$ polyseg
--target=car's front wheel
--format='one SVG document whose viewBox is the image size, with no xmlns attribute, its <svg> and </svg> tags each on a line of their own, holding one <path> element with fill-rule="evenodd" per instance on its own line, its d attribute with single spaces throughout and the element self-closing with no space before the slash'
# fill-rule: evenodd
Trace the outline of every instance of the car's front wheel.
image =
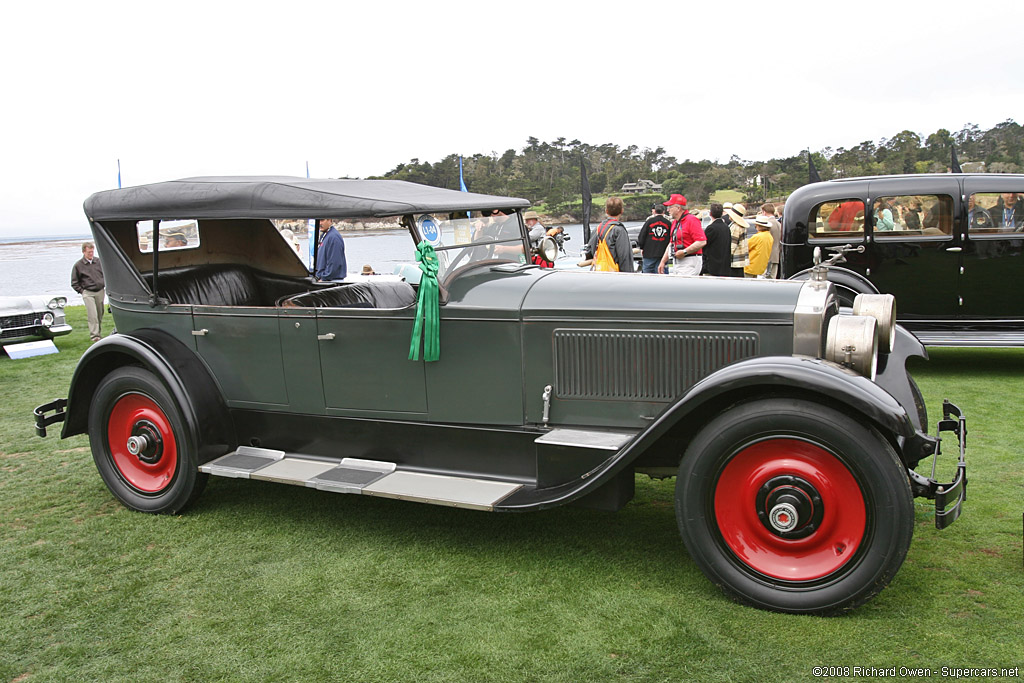
<svg viewBox="0 0 1024 683">
<path fill-rule="evenodd" d="M 692 441 L 681 462 L 676 489 L 677 522 L 691 557 L 713 582 L 741 601 L 761 608 L 785 612 L 828 614 L 848 610 L 870 599 L 889 583 L 904 560 L 913 533 L 913 502 L 906 473 L 891 445 L 874 429 L 836 410 L 809 401 L 779 398 L 755 400 L 736 405 L 709 422 Z"/>
<path fill-rule="evenodd" d="M 110 491 L 128 508 L 151 513 L 176 513 L 183 509 L 200 494 L 208 476 L 198 473 L 196 447 L 187 433 L 180 408 L 162 383 L 153 373 L 138 367 L 123 367 L 112 372 L 100 382 L 93 397 L 89 414 L 90 445 L 97 468 Z"/>
</svg>

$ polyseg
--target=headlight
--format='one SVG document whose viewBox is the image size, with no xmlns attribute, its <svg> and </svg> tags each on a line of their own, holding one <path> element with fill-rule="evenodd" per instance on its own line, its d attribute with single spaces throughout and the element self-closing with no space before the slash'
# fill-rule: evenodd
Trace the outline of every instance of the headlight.
<svg viewBox="0 0 1024 683">
<path fill-rule="evenodd" d="M 874 381 L 876 372 L 878 348 L 878 327 L 875 318 L 868 316 L 855 316 L 839 315 L 831 318 L 828 325 L 825 359 L 843 365 Z"/>
<path fill-rule="evenodd" d="M 894 348 L 896 316 L 895 297 L 890 294 L 858 294 L 854 300 L 853 315 L 869 316 L 877 320 L 879 350 L 883 353 L 891 353 Z"/>
<path fill-rule="evenodd" d="M 42 322 L 43 326 L 48 327 L 52 326 L 54 322 L 54 315 L 49 312 L 45 312 L 42 317 Z"/>
<path fill-rule="evenodd" d="M 832 317 L 839 314 L 839 308 L 832 284 L 827 281 L 818 281 L 810 280 L 802 285 L 794 312 L 794 340 L 793 344 L 794 354 L 805 355 L 813 357 L 822 357 L 827 339 L 827 324 Z"/>
<path fill-rule="evenodd" d="M 55 297 L 50 300 L 47 305 L 49 309 L 63 308 L 66 304 L 66 297 Z"/>
<path fill-rule="evenodd" d="M 538 248 L 538 253 L 545 261 L 553 263 L 557 259 L 558 249 L 556 241 L 551 236 L 546 236 L 541 239 Z"/>
</svg>

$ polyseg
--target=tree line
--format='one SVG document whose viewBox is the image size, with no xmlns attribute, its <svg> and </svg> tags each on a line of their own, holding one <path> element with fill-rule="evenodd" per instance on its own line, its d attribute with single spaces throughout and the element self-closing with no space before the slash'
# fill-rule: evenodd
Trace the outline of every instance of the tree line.
<svg viewBox="0 0 1024 683">
<path fill-rule="evenodd" d="M 1024 130 L 1011 118 L 985 131 L 970 123 L 954 134 L 944 128 L 924 137 L 907 129 L 881 141 L 865 141 L 849 149 L 828 147 L 817 151 L 802 150 L 789 157 L 755 162 L 733 156 L 726 162 L 703 160 L 678 160 L 660 146 L 654 149 L 610 144 L 594 145 L 561 137 L 549 143 L 530 136 L 521 150 L 509 149 L 503 153 L 475 154 L 463 158 L 463 177 L 471 192 L 523 197 L 555 214 L 579 215 L 581 203 L 581 163 L 585 164 L 592 194 L 617 193 L 624 184 L 646 178 L 662 184 L 662 194 L 682 193 L 694 203 L 706 203 L 714 192 L 727 189 L 740 191 L 748 203 L 782 198 L 809 181 L 809 156 L 822 180 L 869 175 L 948 172 L 953 145 L 964 169 L 999 173 L 1024 172 Z M 459 154 L 451 154 L 436 162 L 410 160 L 379 176 L 459 190 Z"/>
</svg>

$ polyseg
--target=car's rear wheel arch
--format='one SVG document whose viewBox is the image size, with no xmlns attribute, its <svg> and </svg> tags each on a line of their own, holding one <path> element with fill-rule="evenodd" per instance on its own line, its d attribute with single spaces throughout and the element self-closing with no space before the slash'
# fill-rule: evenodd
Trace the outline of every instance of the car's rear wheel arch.
<svg viewBox="0 0 1024 683">
<path fill-rule="evenodd" d="M 138 367 L 155 375 L 167 389 L 180 409 L 185 426 L 195 437 L 200 464 L 221 455 L 237 445 L 231 420 L 218 386 L 200 359 L 189 349 L 169 335 L 147 330 L 140 334 L 122 334 L 109 337 L 92 347 L 83 357 L 76 369 L 69 392 L 67 414 L 62 437 L 87 433 L 89 408 L 98 387 L 104 379 L 121 368 Z"/>
</svg>

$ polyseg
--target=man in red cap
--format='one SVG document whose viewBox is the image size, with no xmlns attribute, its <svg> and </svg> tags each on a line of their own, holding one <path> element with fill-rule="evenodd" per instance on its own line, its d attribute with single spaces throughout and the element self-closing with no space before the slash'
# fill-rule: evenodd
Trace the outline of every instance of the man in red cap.
<svg viewBox="0 0 1024 683">
<path fill-rule="evenodd" d="M 686 209 L 687 199 L 681 194 L 672 194 L 669 200 L 663 203 L 668 208 L 673 221 L 671 226 L 669 246 L 665 251 L 658 268 L 659 273 L 666 272 L 665 267 L 671 254 L 674 259 L 672 275 L 700 275 L 702 267 L 702 250 L 708 241 L 699 220 Z"/>
</svg>

